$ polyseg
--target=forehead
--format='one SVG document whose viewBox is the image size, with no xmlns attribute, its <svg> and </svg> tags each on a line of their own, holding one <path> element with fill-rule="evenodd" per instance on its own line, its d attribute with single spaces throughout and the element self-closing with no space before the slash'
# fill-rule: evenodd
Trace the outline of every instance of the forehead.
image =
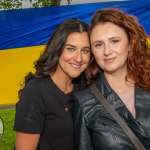
<svg viewBox="0 0 150 150">
<path fill-rule="evenodd" d="M 120 36 L 118 37 L 122 36 L 120 37 L 124 36 L 128 36 L 127 35 L 124 29 L 112 23 L 108 22 L 109 23 L 99 24 L 97 25 L 92 29 L 91 34 L 91 38 L 95 37 L 96 36 L 100 38 L 104 36 L 105 37 L 116 37 Z"/>
<path fill-rule="evenodd" d="M 86 43 L 88 42 L 89 44 L 89 36 L 87 32 L 74 32 L 68 35 L 66 43 L 74 43 L 75 44 L 87 42 Z"/>
<path fill-rule="evenodd" d="M 69 39 L 74 38 L 83 36 L 87 36 L 88 38 L 88 34 L 85 30 L 84 32 L 73 32 L 68 35 L 67 39 L 68 39 L 71 38 Z"/>
</svg>

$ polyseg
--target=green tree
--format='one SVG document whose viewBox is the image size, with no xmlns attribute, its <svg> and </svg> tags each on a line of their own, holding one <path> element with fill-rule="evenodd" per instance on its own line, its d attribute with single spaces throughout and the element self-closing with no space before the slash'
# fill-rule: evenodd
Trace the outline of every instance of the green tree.
<svg viewBox="0 0 150 150">
<path fill-rule="evenodd" d="M 0 10 L 5 10 L 14 9 L 18 9 L 22 8 L 22 3 L 21 1 L 23 0 L 0 0 Z M 32 7 L 36 8 L 38 7 L 53 6 L 58 6 L 60 5 L 60 1 L 62 0 L 35 0 L 37 1 L 33 0 L 29 0 L 32 5 Z M 73 0 L 66 0 L 68 1 L 68 5 L 72 3 L 70 2 Z"/>
<path fill-rule="evenodd" d="M 34 0 L 30 0 L 30 1 L 32 4 L 32 6 L 37 8 L 38 7 L 52 6 L 59 6 L 60 5 L 60 1 L 62 0 L 36 0 L 36 2 L 31 2 Z"/>
<path fill-rule="evenodd" d="M 60 5 L 60 1 L 62 0 L 35 0 L 37 1 L 32 3 L 33 0 L 30 0 L 30 2 L 31 2 L 33 7 L 38 7 L 51 6 L 59 6 Z M 67 0 L 68 4 L 69 5 L 70 5 L 72 0 Z"/>
<path fill-rule="evenodd" d="M 18 0 L 0 0 L 0 10 L 6 10 L 13 9 L 17 9 L 21 8 L 22 4 L 23 3 Z"/>
</svg>

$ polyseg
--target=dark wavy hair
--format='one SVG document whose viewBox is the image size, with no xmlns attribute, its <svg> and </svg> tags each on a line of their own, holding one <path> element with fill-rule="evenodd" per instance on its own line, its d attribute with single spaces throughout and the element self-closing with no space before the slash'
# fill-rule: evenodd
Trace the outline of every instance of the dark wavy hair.
<svg viewBox="0 0 150 150">
<path fill-rule="evenodd" d="M 45 49 L 41 55 L 38 59 L 38 60 L 34 62 L 35 73 L 30 72 L 25 76 L 25 80 L 23 86 L 24 87 L 31 79 L 40 78 L 46 77 L 55 72 L 58 65 L 59 58 L 63 51 L 65 46 L 66 41 L 69 35 L 74 32 L 88 32 L 89 28 L 88 24 L 78 19 L 72 18 L 69 19 L 61 23 L 56 29 L 53 33 L 48 42 Z M 23 89 L 23 88 L 18 92 L 20 96 L 20 94 Z"/>
<path fill-rule="evenodd" d="M 131 50 L 129 53 L 127 63 L 127 72 L 126 81 L 130 78 L 134 80 L 136 85 L 141 89 L 148 91 L 150 91 L 150 44 L 148 43 L 148 39 L 149 37 L 145 32 L 143 28 L 138 22 L 137 18 L 134 16 L 127 14 L 122 11 L 115 8 L 106 8 L 104 9 L 98 10 L 93 16 L 91 21 L 90 32 L 91 32 L 94 27 L 99 24 L 104 24 L 108 22 L 110 22 L 122 28 L 126 33 L 127 34 Z M 96 79 L 97 79 L 99 74 L 102 70 L 96 63 L 95 59 L 93 57 L 86 71 L 87 80 L 91 83 L 92 82 Z"/>
</svg>

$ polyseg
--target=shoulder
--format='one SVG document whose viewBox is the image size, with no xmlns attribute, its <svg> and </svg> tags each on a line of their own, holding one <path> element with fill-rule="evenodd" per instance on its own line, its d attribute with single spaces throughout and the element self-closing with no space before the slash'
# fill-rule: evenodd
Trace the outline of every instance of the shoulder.
<svg viewBox="0 0 150 150">
<path fill-rule="evenodd" d="M 91 106 L 95 104 L 96 102 L 97 104 L 96 98 L 95 100 L 95 96 L 92 92 L 90 86 L 87 87 L 79 91 L 74 94 L 74 99 L 75 103 L 81 107 Z"/>
<path fill-rule="evenodd" d="M 87 87 L 79 91 L 74 93 L 74 97 L 81 103 L 85 101 L 91 97 L 92 96 L 92 92 L 90 88 L 90 86 Z"/>
<path fill-rule="evenodd" d="M 22 91 L 21 94 L 21 95 L 27 92 L 31 92 L 39 90 L 38 89 L 38 79 L 31 79 L 25 86 Z"/>
<path fill-rule="evenodd" d="M 36 102 L 37 104 L 38 100 L 40 103 L 42 99 L 42 88 L 43 90 L 45 86 L 44 85 L 45 83 L 44 82 L 45 78 L 40 78 L 42 79 L 33 79 L 28 82 L 25 86 L 21 92 L 20 96 L 19 97 L 19 102 L 26 103 L 32 103 Z"/>
<path fill-rule="evenodd" d="M 23 90 L 23 92 L 26 91 L 38 91 L 44 87 L 45 87 L 46 83 L 47 85 L 47 80 L 46 82 L 47 78 L 40 78 L 38 79 L 33 79 L 28 82 L 25 86 Z"/>
<path fill-rule="evenodd" d="M 72 83 L 73 81 L 74 87 L 74 92 L 77 92 L 87 87 L 87 84 L 84 78 L 80 77 L 81 78 L 77 77 L 79 78 L 73 79 Z"/>
<path fill-rule="evenodd" d="M 85 102 L 90 100 L 94 98 L 95 98 L 95 96 L 92 91 L 90 85 L 88 85 L 78 91 L 74 93 L 74 96 L 75 100 L 81 104 L 81 103 L 85 103 Z M 97 84 L 99 84 L 99 80 L 95 80 L 94 83 L 96 86 L 100 86 Z"/>
<path fill-rule="evenodd" d="M 74 94 L 74 107 L 73 111 L 74 119 L 77 120 L 85 118 L 89 117 L 88 116 L 93 114 L 93 111 L 99 102 L 95 96 L 92 92 L 91 88 L 90 87 L 86 87 L 86 88 Z"/>
</svg>

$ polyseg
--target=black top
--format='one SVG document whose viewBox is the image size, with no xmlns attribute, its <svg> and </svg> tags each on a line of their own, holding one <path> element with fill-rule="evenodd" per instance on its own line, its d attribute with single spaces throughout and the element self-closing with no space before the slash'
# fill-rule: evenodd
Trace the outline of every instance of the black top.
<svg viewBox="0 0 150 150">
<path fill-rule="evenodd" d="M 47 78 L 35 79 L 34 79 L 30 81 L 22 92 L 21 95 L 19 102 L 16 105 L 16 112 L 14 130 L 19 132 L 35 134 L 41 134 L 38 147 L 38 150 L 73 150 L 73 132 L 72 109 L 72 102 L 73 104 L 72 98 L 73 92 L 66 94 L 63 93 L 53 82 L 48 76 Z"/>
</svg>

